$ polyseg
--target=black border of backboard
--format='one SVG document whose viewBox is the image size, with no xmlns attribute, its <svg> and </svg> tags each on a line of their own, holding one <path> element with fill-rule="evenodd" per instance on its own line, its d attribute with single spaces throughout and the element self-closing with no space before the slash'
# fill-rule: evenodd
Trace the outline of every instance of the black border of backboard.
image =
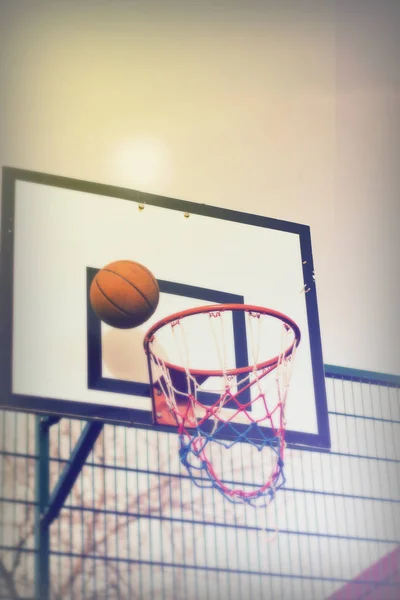
<svg viewBox="0 0 400 600">
<path fill-rule="evenodd" d="M 308 226 L 251 214 L 176 199 L 114 186 L 9 167 L 3 167 L 0 272 L 0 333 L 1 337 L 0 352 L 0 406 L 37 413 L 52 414 L 89 419 L 97 419 L 114 423 L 143 426 L 152 425 L 152 419 L 150 414 L 137 423 L 135 411 L 130 409 L 49 398 L 40 398 L 40 407 L 32 407 L 33 397 L 13 394 L 12 389 L 12 350 L 13 291 L 14 218 L 15 214 L 15 189 L 17 181 L 23 181 L 99 195 L 118 198 L 144 204 L 157 206 L 185 212 L 293 233 L 299 235 L 303 266 L 304 283 L 307 289 L 306 301 L 314 379 L 314 386 L 317 405 L 318 434 L 310 434 L 295 432 L 287 432 L 286 441 L 290 447 L 307 447 L 330 450 L 330 436 L 323 360 L 312 252 L 310 230 Z"/>
</svg>

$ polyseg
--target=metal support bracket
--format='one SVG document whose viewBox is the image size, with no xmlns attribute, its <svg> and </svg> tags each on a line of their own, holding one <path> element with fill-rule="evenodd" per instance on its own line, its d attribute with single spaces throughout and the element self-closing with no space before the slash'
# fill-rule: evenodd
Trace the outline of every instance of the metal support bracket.
<svg viewBox="0 0 400 600">
<path fill-rule="evenodd" d="M 75 447 L 68 463 L 65 467 L 51 495 L 48 490 L 50 481 L 49 470 L 50 457 L 49 452 L 49 431 L 51 426 L 59 421 L 60 417 L 37 417 L 36 424 L 36 452 L 37 456 L 36 479 L 36 544 L 35 567 L 35 599 L 40 600 L 49 600 L 50 596 L 49 562 L 50 546 L 49 526 L 59 514 L 75 482 L 103 427 L 103 422 L 87 422 Z"/>
<path fill-rule="evenodd" d="M 41 518 L 41 527 L 48 527 L 59 514 L 75 482 L 78 477 L 85 462 L 103 428 L 103 422 L 87 422 L 71 455 L 70 461 L 64 468 L 56 485 L 49 499 L 48 505 Z"/>
</svg>

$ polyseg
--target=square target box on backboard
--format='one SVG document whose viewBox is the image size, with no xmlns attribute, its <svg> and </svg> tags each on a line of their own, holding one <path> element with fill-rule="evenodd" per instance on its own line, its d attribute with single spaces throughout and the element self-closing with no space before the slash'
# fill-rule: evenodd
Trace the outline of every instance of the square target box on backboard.
<svg viewBox="0 0 400 600">
<path fill-rule="evenodd" d="M 308 226 L 126 189 L 11 168 L 3 168 L 1 260 L 1 405 L 16 409 L 86 418 L 99 418 L 109 422 L 153 427 L 148 368 L 143 342 L 147 330 L 157 321 L 175 312 L 211 304 L 248 304 L 265 307 L 284 313 L 298 324 L 301 334 L 287 402 L 287 441 L 290 446 L 330 449 L 330 438 L 322 352 L 310 233 Z M 145 265 L 157 278 L 160 294 L 157 309 L 145 323 L 132 329 L 117 329 L 99 321 L 90 304 L 90 286 L 97 272 L 109 263 L 118 260 L 131 260 Z M 252 359 L 248 329 L 238 317 L 228 327 L 226 346 L 233 366 L 243 366 Z M 199 355 L 213 356 L 201 331 L 190 330 L 191 342 Z M 165 347 L 166 356 L 173 349 Z"/>
</svg>

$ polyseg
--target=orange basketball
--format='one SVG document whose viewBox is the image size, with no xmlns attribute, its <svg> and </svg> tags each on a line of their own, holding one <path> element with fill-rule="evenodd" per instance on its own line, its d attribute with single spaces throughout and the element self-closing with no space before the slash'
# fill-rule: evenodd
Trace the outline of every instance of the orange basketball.
<svg viewBox="0 0 400 600">
<path fill-rule="evenodd" d="M 108 264 L 98 272 L 92 282 L 90 289 L 90 301 L 94 311 L 99 318 L 107 324 L 117 328 L 126 329 L 136 327 L 145 322 L 156 310 L 159 300 L 159 289 L 157 281 L 151 272 L 145 267 L 139 263 L 127 260 L 120 260 Z"/>
</svg>

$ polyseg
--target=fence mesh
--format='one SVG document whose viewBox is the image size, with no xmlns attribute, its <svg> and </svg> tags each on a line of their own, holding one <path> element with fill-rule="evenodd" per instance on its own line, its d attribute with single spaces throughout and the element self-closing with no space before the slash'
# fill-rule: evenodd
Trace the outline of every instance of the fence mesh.
<svg viewBox="0 0 400 600">
<path fill-rule="evenodd" d="M 332 451 L 324 453 L 288 449 L 285 462 L 286 483 L 268 509 L 228 503 L 215 489 L 195 487 L 179 463 L 177 434 L 105 425 L 60 514 L 50 527 L 50 574 L 52 600 L 77 599 L 184 599 L 211 600 L 228 597 L 232 600 L 247 598 L 328 598 L 335 592 L 338 598 L 362 598 L 355 592 L 368 584 L 368 598 L 395 598 L 400 596 L 400 585 L 394 573 L 387 575 L 383 560 L 400 546 L 400 390 L 396 387 L 349 381 L 337 377 L 327 379 Z M 35 419 L 33 415 L 3 411 L 0 415 L 0 599 L 34 599 L 35 517 Z M 84 426 L 82 421 L 63 419 L 50 429 L 50 489 L 54 487 Z M 252 478 L 253 465 L 244 444 L 240 461 L 236 455 L 231 467 L 231 479 Z M 377 562 L 378 566 L 366 579 L 365 571 Z M 340 594 L 343 589 L 351 590 L 346 597 Z"/>
</svg>

